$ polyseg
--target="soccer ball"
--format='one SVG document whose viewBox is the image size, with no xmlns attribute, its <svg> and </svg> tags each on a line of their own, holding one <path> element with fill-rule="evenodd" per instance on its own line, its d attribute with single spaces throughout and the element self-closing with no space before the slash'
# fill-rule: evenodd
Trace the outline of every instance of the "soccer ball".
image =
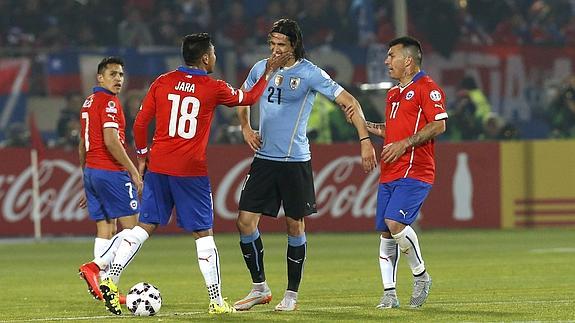
<svg viewBox="0 0 575 323">
<path fill-rule="evenodd" d="M 154 286 L 145 282 L 140 282 L 133 286 L 126 297 L 126 305 L 131 313 L 137 316 L 153 316 L 160 310 L 162 302 L 160 291 Z"/>
</svg>

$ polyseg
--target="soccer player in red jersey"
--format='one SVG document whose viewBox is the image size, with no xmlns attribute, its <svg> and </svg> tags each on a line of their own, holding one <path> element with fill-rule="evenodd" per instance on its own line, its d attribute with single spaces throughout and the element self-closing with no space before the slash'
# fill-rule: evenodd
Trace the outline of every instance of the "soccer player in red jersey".
<svg viewBox="0 0 575 323">
<path fill-rule="evenodd" d="M 381 233 L 379 260 L 384 289 L 384 294 L 377 308 L 382 309 L 400 307 L 395 288 L 397 265 L 400 255 L 399 251 L 405 254 L 414 277 L 414 285 L 410 303 L 410 307 L 419 307 L 425 302 L 428 296 L 432 281 L 426 270 L 416 234 L 411 225 L 416 219 L 420 209 L 432 186 L 435 174 L 434 145 L 434 138 L 445 131 L 447 115 L 445 108 L 445 93 L 421 68 L 422 60 L 422 52 L 420 44 L 416 39 L 409 37 L 401 37 L 391 41 L 385 62 L 391 77 L 399 82 L 387 92 L 385 123 L 378 124 L 368 123 L 368 131 L 386 138 L 381 157 L 381 170 L 376 217 L 376 227 Z"/>
<path fill-rule="evenodd" d="M 236 311 L 222 298 L 219 257 L 212 231 L 213 221 L 212 195 L 207 170 L 206 151 L 211 123 L 215 108 L 222 104 L 230 107 L 254 104 L 261 95 L 273 71 L 290 59 L 290 54 L 274 56 L 268 60 L 265 73 L 251 91 L 244 91 L 234 88 L 224 81 L 212 79 L 207 75 L 213 71 L 216 61 L 215 49 L 208 34 L 200 33 L 185 36 L 182 45 L 183 59 L 186 65 L 158 77 L 150 87 L 134 123 L 134 136 L 138 157 L 138 167 L 142 175 L 147 164 L 139 223 L 130 232 L 120 244 L 112 264 L 114 271 L 106 283 L 114 291 L 122 272 L 145 241 L 159 225 L 166 225 L 175 206 L 178 226 L 192 234 L 196 243 L 198 263 L 206 284 L 210 300 L 208 312 L 212 314 L 228 313 Z M 148 125 L 155 117 L 156 126 L 152 145 L 148 153 L 146 134 Z M 113 313 L 117 314 L 119 307 L 113 304 L 107 308 Z"/>
<path fill-rule="evenodd" d="M 80 164 L 83 171 L 85 198 L 81 202 L 82 207 L 88 207 L 90 217 L 96 222 L 97 232 L 94 245 L 94 253 L 95 261 L 84 264 L 79 268 L 80 276 L 86 280 L 89 290 L 95 298 L 102 300 L 102 295 L 98 287 L 100 270 L 108 270 L 108 262 L 95 260 L 108 253 L 113 242 L 112 238 L 116 232 L 116 219 L 124 229 L 130 229 L 136 225 L 139 210 L 138 197 L 142 189 L 142 180 L 138 170 L 127 155 L 125 148 L 125 119 L 121 104 L 117 96 L 121 89 L 124 81 L 123 62 L 119 57 L 109 57 L 102 60 L 98 65 L 97 78 L 99 86 L 93 88 L 93 94 L 87 97 L 81 109 L 81 129 L 79 147 Z"/>
</svg>

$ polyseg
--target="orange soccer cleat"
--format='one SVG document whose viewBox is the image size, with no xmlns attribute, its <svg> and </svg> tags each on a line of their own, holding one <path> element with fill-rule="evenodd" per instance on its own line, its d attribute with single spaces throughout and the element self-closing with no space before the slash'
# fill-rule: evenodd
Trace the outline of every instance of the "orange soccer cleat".
<svg viewBox="0 0 575 323">
<path fill-rule="evenodd" d="M 82 265 L 79 269 L 79 274 L 82 279 L 84 279 L 88 286 L 88 290 L 93 297 L 97 300 L 103 300 L 102 294 L 99 288 L 99 275 L 100 269 L 94 262 L 90 262 Z M 120 293 L 119 298 L 120 304 L 126 304 L 126 296 Z"/>
<path fill-rule="evenodd" d="M 102 294 L 99 288 L 99 276 L 100 268 L 93 262 L 82 264 L 79 269 L 79 274 L 82 279 L 84 279 L 88 286 L 88 290 L 93 297 L 98 300 L 102 300 L 103 298 Z"/>
</svg>

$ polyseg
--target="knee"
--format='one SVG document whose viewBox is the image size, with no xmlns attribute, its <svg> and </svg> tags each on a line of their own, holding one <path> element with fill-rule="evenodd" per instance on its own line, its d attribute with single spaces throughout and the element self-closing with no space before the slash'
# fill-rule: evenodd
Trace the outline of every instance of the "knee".
<svg viewBox="0 0 575 323">
<path fill-rule="evenodd" d="M 390 232 L 390 236 L 391 238 L 391 234 L 397 234 L 403 230 L 406 226 L 406 225 L 399 222 L 387 219 L 386 218 L 385 222 Z"/>
<path fill-rule="evenodd" d="M 236 221 L 236 226 L 240 234 L 249 234 L 253 233 L 256 229 L 256 222 L 253 221 L 250 217 L 239 215 Z"/>
<path fill-rule="evenodd" d="M 300 236 L 304 234 L 305 232 L 305 225 L 302 218 L 302 220 L 296 221 L 288 221 L 287 224 L 287 234 L 290 236 Z"/>
</svg>

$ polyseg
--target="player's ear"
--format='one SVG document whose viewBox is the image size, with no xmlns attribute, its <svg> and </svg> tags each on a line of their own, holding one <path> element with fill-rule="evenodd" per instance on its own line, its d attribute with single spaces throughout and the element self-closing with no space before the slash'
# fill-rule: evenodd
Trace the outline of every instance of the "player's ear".
<svg viewBox="0 0 575 323">
<path fill-rule="evenodd" d="M 103 74 L 97 74 L 97 80 L 98 82 L 102 82 L 104 81 Z"/>
<path fill-rule="evenodd" d="M 207 54 L 202 55 L 202 63 L 206 65 L 209 65 L 209 54 L 205 53 Z"/>
</svg>

